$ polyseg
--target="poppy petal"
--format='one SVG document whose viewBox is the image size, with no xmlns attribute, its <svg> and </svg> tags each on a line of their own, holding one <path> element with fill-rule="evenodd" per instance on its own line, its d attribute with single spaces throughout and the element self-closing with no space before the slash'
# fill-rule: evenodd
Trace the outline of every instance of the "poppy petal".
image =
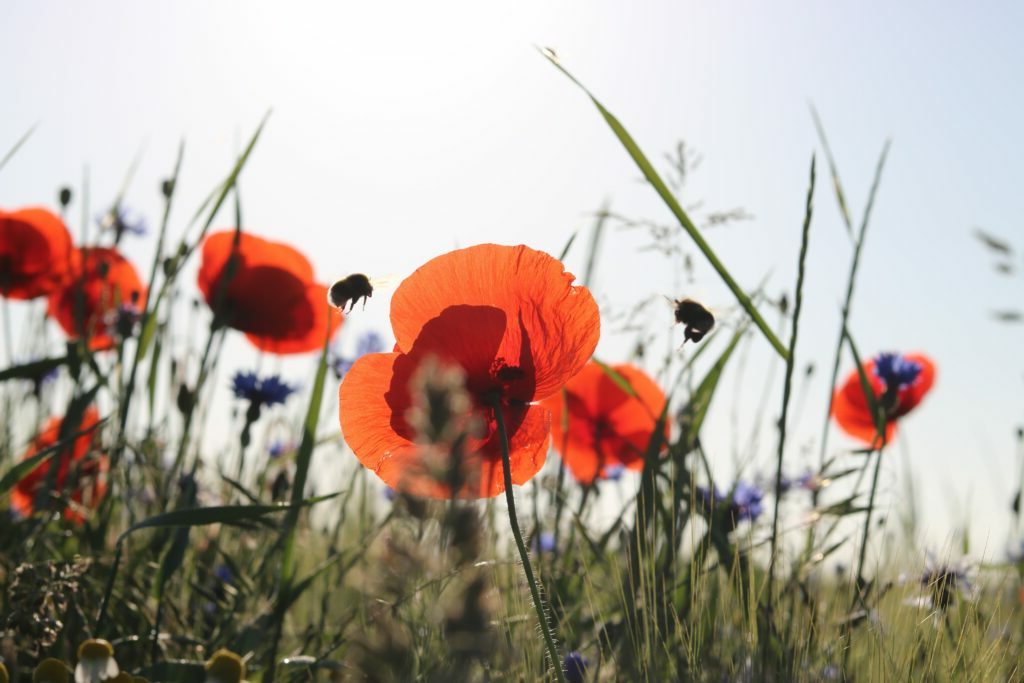
<svg viewBox="0 0 1024 683">
<path fill-rule="evenodd" d="M 930 358 L 922 354 L 908 354 L 904 357 L 909 361 L 918 363 L 921 367 L 920 373 L 912 383 L 899 391 L 896 415 L 902 416 L 914 409 L 921 401 L 926 393 L 932 388 L 935 378 L 935 364 Z"/>
<path fill-rule="evenodd" d="M 363 465 L 374 472 L 390 487 L 415 495 L 446 499 L 451 496 L 451 489 L 444 481 L 445 473 L 450 467 L 449 452 L 415 443 L 415 433 L 406 418 L 413 406 L 413 399 L 409 388 L 419 359 L 398 353 L 364 355 L 359 358 L 348 372 L 339 390 L 339 415 L 345 441 Z M 514 408 L 507 407 L 511 473 L 514 484 L 524 484 L 543 466 L 549 442 L 550 413 L 540 406 L 522 406 Z M 491 425 L 486 442 L 467 439 L 459 477 L 465 482 L 456 495 L 466 498 L 492 497 L 504 491 L 501 446 L 497 430 Z"/>
<path fill-rule="evenodd" d="M 248 319 L 259 320 L 261 314 L 272 321 L 272 325 L 256 322 L 254 332 L 245 331 L 247 339 L 258 349 L 280 355 L 304 353 L 319 349 L 324 345 L 326 339 L 332 338 L 340 327 L 344 317 L 342 313 L 326 305 L 327 286 L 313 283 L 303 286 L 299 295 L 278 308 L 262 307 Z M 286 288 L 279 291 L 285 292 Z"/>
<path fill-rule="evenodd" d="M 34 508 L 34 500 L 40 487 L 48 481 L 51 464 L 56 463 L 57 471 L 53 482 L 57 491 L 65 492 L 70 505 L 64 512 L 65 519 L 78 523 L 84 522 L 84 510 L 89 507 L 96 507 L 106 493 L 105 475 L 109 466 L 105 455 L 92 456 L 98 434 L 94 429 L 100 420 L 96 408 L 88 407 L 82 415 L 81 421 L 75 432 L 80 433 L 68 447 L 49 459 L 39 464 L 17 482 L 11 491 L 11 505 L 22 517 L 31 515 Z M 23 454 L 21 459 L 27 459 L 58 443 L 62 426 L 62 418 L 50 418 Z M 68 482 L 69 474 L 73 476 L 74 481 Z"/>
<path fill-rule="evenodd" d="M 238 232 L 238 270 L 242 267 L 253 268 L 261 266 L 270 267 L 290 273 L 300 280 L 313 281 L 313 270 L 310 262 L 303 254 L 287 244 L 269 241 L 247 232 Z M 200 269 L 198 280 L 200 288 L 208 303 L 212 301 L 214 290 L 213 286 L 220 278 L 235 248 L 235 230 L 229 230 L 209 234 L 203 242 Z"/>
<path fill-rule="evenodd" d="M 62 289 L 52 294 L 48 302 L 48 315 L 58 322 L 65 332 L 72 338 L 84 337 L 88 339 L 89 348 L 93 350 L 107 350 L 115 345 L 111 317 L 117 315 L 119 305 L 129 306 L 136 311 L 144 310 L 146 303 L 147 292 L 134 266 L 115 249 L 95 247 L 76 250 L 72 257 L 75 271 Z"/>
<path fill-rule="evenodd" d="M 342 323 L 343 316 L 339 313 L 329 315 L 326 286 L 312 282 L 312 265 L 300 252 L 285 244 L 272 242 L 244 232 L 236 233 L 232 230 L 212 234 L 204 240 L 198 285 L 208 305 L 222 317 L 225 324 L 244 333 L 252 344 L 261 350 L 281 355 L 307 352 L 322 348 L 326 335 L 331 338 Z"/>
<path fill-rule="evenodd" d="M 574 476 L 581 483 L 590 484 L 609 468 L 620 465 L 633 469 L 640 469 L 654 429 L 667 400 L 655 382 L 640 369 L 627 364 L 617 365 L 612 368 L 629 383 L 636 396 L 631 396 L 617 384 L 599 364 L 591 362 L 569 381 L 564 390 L 543 403 L 552 410 L 553 443 Z M 668 443 L 669 427 L 665 424 L 664 445 Z"/>
<path fill-rule="evenodd" d="M 484 244 L 451 252 L 437 257 L 420 267 L 399 286 L 392 299 L 391 319 L 398 347 L 409 352 L 424 326 L 453 304 L 500 308 L 506 315 L 506 330 L 496 358 L 511 368 L 522 370 L 529 363 L 528 381 L 519 386 L 512 382 L 511 395 L 526 402 L 542 399 L 552 394 L 585 365 L 596 346 L 600 333 L 600 319 L 597 304 L 586 287 L 572 285 L 573 278 L 559 261 L 547 254 L 522 245 L 514 247 Z"/>
<path fill-rule="evenodd" d="M 406 449 L 415 448 L 411 430 L 404 421 L 404 415 L 413 405 L 407 393 L 402 404 L 400 394 L 388 396 L 393 381 L 396 361 L 402 356 L 398 353 L 366 354 L 357 359 L 345 376 L 339 390 L 339 417 L 344 440 L 363 465 L 380 476 L 387 461 Z M 384 481 L 394 488 L 397 481 Z M 403 418 L 393 423 L 396 414 Z M 412 378 L 406 373 L 405 382 Z"/>
<path fill-rule="evenodd" d="M 835 392 L 833 398 L 832 415 L 845 433 L 871 447 L 876 448 L 882 445 L 878 436 L 878 432 L 860 384 L 859 376 L 855 371 L 841 389 Z M 896 421 L 888 421 L 885 428 L 885 443 L 891 442 L 896 433 Z M 876 395 L 881 395 L 881 389 L 876 386 Z"/>
<path fill-rule="evenodd" d="M 0 295 L 14 299 L 30 299 L 50 294 L 57 290 L 67 278 L 71 266 L 72 238 L 64 223 L 57 215 L 43 208 L 34 207 L 12 212 L 0 211 Z"/>
</svg>

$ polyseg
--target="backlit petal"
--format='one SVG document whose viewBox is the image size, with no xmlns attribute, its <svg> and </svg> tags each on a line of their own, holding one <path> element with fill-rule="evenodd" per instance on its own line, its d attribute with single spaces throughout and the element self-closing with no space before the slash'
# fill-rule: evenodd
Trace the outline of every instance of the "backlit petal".
<svg viewBox="0 0 1024 683">
<path fill-rule="evenodd" d="M 543 403 L 552 410 L 552 442 L 576 479 L 582 483 L 591 483 L 610 467 L 622 465 L 631 469 L 640 469 L 658 419 L 666 403 L 664 394 L 654 381 L 640 369 L 626 364 L 613 366 L 613 370 L 629 383 L 636 396 L 631 396 L 622 388 L 596 363 L 591 362 L 565 385 L 565 389 Z M 669 431 L 666 423 L 663 448 L 667 444 Z"/>
<path fill-rule="evenodd" d="M 110 316 L 116 315 L 119 305 L 132 306 L 137 312 L 145 308 L 147 292 L 134 266 L 115 249 L 95 247 L 77 250 L 77 256 L 73 256 L 74 271 L 63 287 L 48 299 L 48 315 L 57 321 L 65 332 L 72 338 L 87 337 L 91 350 L 105 350 L 113 347 L 115 340 L 109 328 Z"/>
<path fill-rule="evenodd" d="M 67 278 L 72 264 L 71 256 L 73 247 L 71 236 L 61 219 L 53 213 L 43 208 L 34 207 L 13 212 L 0 211 L 0 295 L 15 299 L 28 299 L 50 294 L 57 290 Z"/>
<path fill-rule="evenodd" d="M 398 287 L 392 299 L 391 319 L 398 347 L 405 351 L 411 349 L 424 325 L 453 305 L 483 306 L 500 309 L 505 313 L 506 328 L 496 356 L 509 366 L 528 369 L 530 378 L 512 389 L 512 395 L 523 401 L 540 400 L 552 394 L 581 369 L 593 352 L 600 334 L 599 311 L 587 288 L 572 285 L 573 276 L 565 272 L 562 264 L 549 255 L 521 245 L 514 247 L 484 244 L 451 252 L 435 258 L 419 268 Z"/>
</svg>

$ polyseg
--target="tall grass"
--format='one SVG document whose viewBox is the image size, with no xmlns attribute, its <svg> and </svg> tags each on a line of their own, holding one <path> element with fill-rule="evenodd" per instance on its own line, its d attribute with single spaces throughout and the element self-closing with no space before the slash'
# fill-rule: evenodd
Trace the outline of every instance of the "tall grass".
<svg viewBox="0 0 1024 683">
<path fill-rule="evenodd" d="M 980 681 L 1021 679 L 1023 623 L 1018 593 L 1024 563 L 965 568 L 945 556 L 926 564 L 917 549 L 897 546 L 892 530 L 877 525 L 879 472 L 891 466 L 889 452 L 849 453 L 827 449 L 828 417 L 823 415 L 820 465 L 808 489 L 786 488 L 786 441 L 797 361 L 802 300 L 815 185 L 813 162 L 797 259 L 793 309 L 779 310 L 789 332 L 785 343 L 763 318 L 764 293 L 744 291 L 623 124 L 587 91 L 601 115 L 677 221 L 679 230 L 733 293 L 740 308 L 701 343 L 667 357 L 661 375 L 668 400 L 644 453 L 642 471 L 618 480 L 578 485 L 552 454 L 543 470 L 513 496 L 505 452 L 506 501 L 437 501 L 387 493 L 339 440 L 331 400 L 340 380 L 331 372 L 329 339 L 309 368 L 313 381 L 306 395 L 250 424 L 236 417 L 218 426 L 205 421 L 217 368 L 234 360 L 223 355 L 224 321 L 181 303 L 186 265 L 231 198 L 241 226 L 240 177 L 254 160 L 263 121 L 238 159 L 184 227 L 185 238 L 169 249 L 177 183 L 188 168 L 183 146 L 161 190 L 164 210 L 148 275 L 150 298 L 133 334 L 105 354 L 47 337 L 42 307 L 25 304 L 19 330 L 4 316 L 8 353 L 21 360 L 0 371 L 3 398 L 0 501 L 5 507 L 17 482 L 79 437 L 82 411 L 92 402 L 100 406 L 103 450 L 111 456 L 108 497 L 78 525 L 61 514 L 74 486 L 48 481 L 29 517 L 0 513 L 0 656 L 15 680 L 30 680 L 32 668 L 46 656 L 74 662 L 78 643 L 93 636 L 111 640 L 121 667 L 156 681 L 205 681 L 203 662 L 220 647 L 244 656 L 251 680 L 483 681 L 488 680 L 760 681 L 879 680 Z M 767 514 L 739 517 L 739 486 L 715 480 L 715 454 L 706 452 L 701 437 L 723 377 L 744 340 L 767 345 L 786 363 L 775 464 L 767 485 Z M 860 228 L 856 235 L 835 163 L 815 114 L 841 215 L 854 248 L 830 382 L 835 385 L 844 358 L 861 365 L 848 323 L 864 239 L 888 146 L 883 149 Z M 21 461 L 22 447 L 51 413 L 65 417 L 58 444 Z M 590 283 L 610 236 L 608 204 L 600 211 L 585 259 Z M 339 490 L 325 491 L 316 461 L 343 472 Z M 284 428 L 294 448 L 272 455 L 264 445 Z M 633 387 L 607 363 L 604 370 L 626 394 Z M 237 470 L 210 443 L 237 450 Z M 842 479 L 852 491 L 841 495 L 827 485 Z M 564 661 L 586 662 L 583 675 Z M 562 257 L 575 245 L 576 233 L 568 238 Z"/>
</svg>

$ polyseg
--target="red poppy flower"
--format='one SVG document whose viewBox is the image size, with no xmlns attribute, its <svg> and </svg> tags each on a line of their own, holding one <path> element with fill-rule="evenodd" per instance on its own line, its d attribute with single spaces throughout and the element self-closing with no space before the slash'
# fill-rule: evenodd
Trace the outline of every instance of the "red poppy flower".
<svg viewBox="0 0 1024 683">
<path fill-rule="evenodd" d="M 13 212 L 0 211 L 0 295 L 14 299 L 30 299 L 50 294 L 59 288 L 68 275 L 73 247 L 71 236 L 61 219 L 50 211 L 42 208 L 29 208 Z"/>
<path fill-rule="evenodd" d="M 646 450 L 666 401 L 665 395 L 653 380 L 639 368 L 626 364 L 611 367 L 629 383 L 636 395 L 632 396 L 620 386 L 595 362 L 591 362 L 569 381 L 562 390 L 543 402 L 552 411 L 552 433 L 554 446 L 576 479 L 586 485 L 620 467 L 636 470 L 642 469 Z M 669 435 L 669 426 L 665 424 L 665 445 Z"/>
<path fill-rule="evenodd" d="M 886 419 L 884 441 L 879 438 L 873 417 L 862 387 L 859 373 L 855 371 L 850 374 L 841 388 L 836 390 L 833 397 L 832 415 L 847 434 L 877 449 L 892 440 L 896 430 L 896 421 L 916 407 L 933 385 L 935 374 L 935 366 L 931 359 L 921 354 L 907 354 L 881 353 L 875 358 L 864 363 L 863 367 Z"/>
<path fill-rule="evenodd" d="M 312 266 L 306 257 L 288 245 L 269 241 L 244 232 L 240 233 L 233 273 L 223 286 L 229 260 L 235 247 L 235 231 L 225 231 L 209 235 L 203 245 L 198 284 L 208 305 L 213 309 L 217 306 L 227 325 L 244 333 L 249 341 L 260 350 L 283 355 L 309 352 L 322 347 L 330 315 L 330 336 L 336 332 L 342 321 L 340 312 L 332 316 L 327 304 L 327 286 L 313 282 Z"/>
<path fill-rule="evenodd" d="M 118 319 L 123 316 L 135 316 L 145 308 L 147 292 L 134 266 L 114 248 L 93 247 L 74 250 L 72 254 L 73 265 L 70 277 L 63 288 L 50 296 L 48 312 L 72 338 L 85 337 L 91 350 L 105 350 L 114 347 Z"/>
<path fill-rule="evenodd" d="M 501 446 L 491 401 L 499 400 L 509 438 L 512 482 L 522 485 L 543 466 L 550 439 L 550 414 L 547 408 L 533 404 L 553 394 L 588 362 L 599 338 L 599 310 L 588 289 L 570 284 L 574 279 L 554 257 L 521 245 L 514 247 L 484 244 L 443 254 L 422 266 L 400 285 L 392 298 L 391 319 L 396 340 L 396 352 L 364 355 L 352 366 L 339 390 L 340 420 L 345 440 L 361 462 L 394 489 L 442 499 L 454 495 L 467 498 L 492 497 L 504 491 Z M 408 418 L 415 401 L 409 383 L 427 358 L 462 369 L 469 401 L 466 411 L 479 428 L 463 445 L 462 478 L 466 485 L 456 491 L 430 475 L 429 468 L 448 458 L 417 443 L 417 435 Z"/>
<path fill-rule="evenodd" d="M 57 491 L 63 492 L 69 499 L 69 507 L 64 510 L 64 518 L 79 523 L 84 522 L 84 509 L 96 507 L 106 494 L 105 475 L 108 465 L 106 456 L 94 453 L 97 442 L 98 432 L 95 428 L 99 420 L 97 410 L 90 407 L 84 411 L 80 425 L 74 432 L 81 434 L 58 453 L 40 464 L 19 481 L 11 491 L 11 504 L 13 509 L 23 516 L 31 516 L 38 490 L 48 482 L 51 465 L 56 462 L 58 468 L 54 483 Z M 26 459 L 58 443 L 62 422 L 62 418 L 50 418 L 21 458 Z M 74 478 L 68 483 L 69 475 Z"/>
</svg>

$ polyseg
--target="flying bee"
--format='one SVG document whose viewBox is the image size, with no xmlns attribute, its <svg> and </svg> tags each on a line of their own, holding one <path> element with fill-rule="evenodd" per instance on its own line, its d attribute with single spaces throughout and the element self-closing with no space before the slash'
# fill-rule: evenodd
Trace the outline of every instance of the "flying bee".
<svg viewBox="0 0 1024 683">
<path fill-rule="evenodd" d="M 676 322 L 684 325 L 684 340 L 690 340 L 696 343 L 702 340 L 705 335 L 711 331 L 715 323 L 714 315 L 701 304 L 691 299 L 685 299 L 673 301 L 675 306 L 674 313 Z"/>
<path fill-rule="evenodd" d="M 369 278 L 359 272 L 338 280 L 328 289 L 328 301 L 330 305 L 344 312 L 345 306 L 349 305 L 348 312 L 352 310 L 357 302 L 362 298 L 364 310 L 366 299 L 371 298 L 374 289 Z"/>
</svg>

